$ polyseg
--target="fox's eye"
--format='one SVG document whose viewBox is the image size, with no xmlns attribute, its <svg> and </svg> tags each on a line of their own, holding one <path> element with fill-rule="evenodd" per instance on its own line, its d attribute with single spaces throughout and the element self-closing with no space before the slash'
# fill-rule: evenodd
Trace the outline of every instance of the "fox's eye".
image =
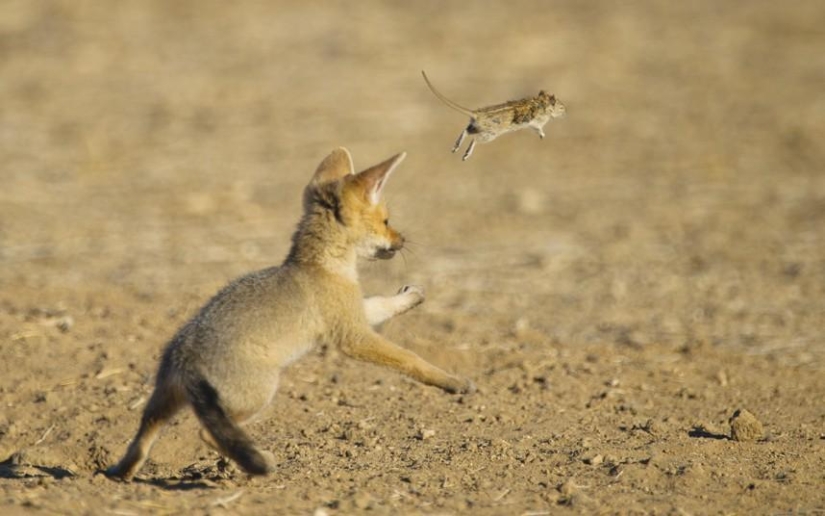
<svg viewBox="0 0 825 516">
<path fill-rule="evenodd" d="M 389 224 L 389 219 L 387 218 L 386 220 L 385 218 L 383 222 L 385 226 L 388 226 Z"/>
</svg>

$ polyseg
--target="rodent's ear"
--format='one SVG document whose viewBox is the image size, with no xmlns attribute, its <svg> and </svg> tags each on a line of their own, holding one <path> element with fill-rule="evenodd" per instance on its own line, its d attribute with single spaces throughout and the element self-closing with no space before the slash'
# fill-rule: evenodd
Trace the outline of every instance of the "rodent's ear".
<svg viewBox="0 0 825 516">
<path fill-rule="evenodd" d="M 370 204 L 374 205 L 378 204 L 383 189 L 389 176 L 400 163 L 406 158 L 406 152 L 402 152 L 381 163 L 359 173 L 353 179 L 356 183 L 363 191 L 365 198 Z"/>
<path fill-rule="evenodd" d="M 316 186 L 331 182 L 354 173 L 354 169 L 352 159 L 348 150 L 342 146 L 333 151 L 320 163 L 315 172 L 310 184 Z"/>
<path fill-rule="evenodd" d="M 554 106 L 556 102 L 556 99 L 554 94 L 552 94 L 548 93 L 543 90 L 540 90 L 539 95 L 539 97 L 542 97 L 546 99 L 549 104 L 549 105 Z"/>
</svg>

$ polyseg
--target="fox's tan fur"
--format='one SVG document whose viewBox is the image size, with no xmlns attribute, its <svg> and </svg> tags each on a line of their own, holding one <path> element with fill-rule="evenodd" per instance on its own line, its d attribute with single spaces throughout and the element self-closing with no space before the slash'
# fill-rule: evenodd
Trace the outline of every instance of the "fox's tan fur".
<svg viewBox="0 0 825 516">
<path fill-rule="evenodd" d="M 395 369 L 419 381 L 455 393 L 471 389 L 471 382 L 451 375 L 385 339 L 370 328 L 423 302 L 423 291 L 417 287 L 403 287 L 396 296 L 364 298 L 357 278 L 356 258 L 389 258 L 404 245 L 404 238 L 388 225 L 386 208 L 379 198 L 387 178 L 404 157 L 403 153 L 355 175 L 349 153 L 343 148 L 335 150 L 321 163 L 304 193 L 304 214 L 292 239 L 292 247 L 284 264 L 238 278 L 218 293 L 172 338 L 161 359 L 155 389 L 147 405 L 138 432 L 121 461 L 106 472 L 111 478 L 130 479 L 141 468 L 161 427 L 180 409 L 190 404 L 204 427 L 201 437 L 213 447 L 239 464 L 249 474 L 264 475 L 273 468 L 271 453 L 259 450 L 241 426 L 269 404 L 275 394 L 281 370 L 320 342 L 337 346 L 345 355 Z"/>
</svg>

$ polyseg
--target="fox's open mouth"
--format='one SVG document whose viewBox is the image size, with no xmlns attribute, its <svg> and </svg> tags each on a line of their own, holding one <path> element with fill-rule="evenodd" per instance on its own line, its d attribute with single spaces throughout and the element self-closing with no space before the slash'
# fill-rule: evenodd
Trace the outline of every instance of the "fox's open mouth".
<svg viewBox="0 0 825 516">
<path fill-rule="evenodd" d="M 383 248 L 376 250 L 375 255 L 374 253 L 375 258 L 384 260 L 393 258 L 395 254 L 396 250 L 391 248 Z"/>
</svg>

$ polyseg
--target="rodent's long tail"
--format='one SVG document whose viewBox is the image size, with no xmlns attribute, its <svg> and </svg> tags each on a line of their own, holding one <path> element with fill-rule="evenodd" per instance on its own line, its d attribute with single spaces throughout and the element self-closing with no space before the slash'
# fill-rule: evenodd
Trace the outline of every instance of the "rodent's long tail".
<svg viewBox="0 0 825 516">
<path fill-rule="evenodd" d="M 430 89 L 434 94 L 438 98 L 448 106 L 455 110 L 460 112 L 466 115 L 471 117 L 475 116 L 474 112 L 471 110 L 458 104 L 455 102 L 447 98 L 436 89 L 427 77 L 426 73 L 422 70 L 422 75 L 425 81 Z"/>
<path fill-rule="evenodd" d="M 203 378 L 186 388 L 197 417 L 206 428 L 223 452 L 246 472 L 252 475 L 266 475 L 269 471 L 269 465 L 266 459 L 243 429 L 229 417 L 219 403 L 219 395 L 213 386 Z"/>
</svg>

